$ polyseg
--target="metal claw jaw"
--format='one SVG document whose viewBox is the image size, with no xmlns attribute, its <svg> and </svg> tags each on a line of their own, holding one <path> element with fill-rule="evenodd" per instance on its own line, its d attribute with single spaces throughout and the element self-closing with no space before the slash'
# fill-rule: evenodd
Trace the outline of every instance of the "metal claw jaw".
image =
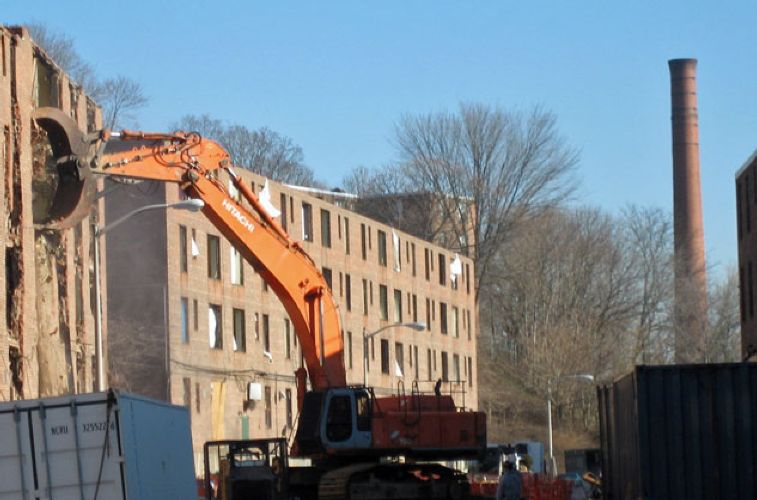
<svg viewBox="0 0 757 500">
<path fill-rule="evenodd" d="M 58 182 L 49 212 L 40 220 L 35 219 L 34 223 L 47 229 L 64 229 L 72 227 L 88 216 L 95 201 L 96 187 L 90 166 L 95 154 L 93 145 L 97 141 L 92 136 L 83 132 L 72 118 L 58 108 L 44 107 L 35 110 L 33 117 L 36 122 L 47 134 L 55 161 L 58 177 Z"/>
</svg>

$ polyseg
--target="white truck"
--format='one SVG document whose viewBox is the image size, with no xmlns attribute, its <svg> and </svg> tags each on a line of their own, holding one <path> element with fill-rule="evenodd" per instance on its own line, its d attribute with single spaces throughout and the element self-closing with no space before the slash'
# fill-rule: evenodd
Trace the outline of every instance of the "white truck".
<svg viewBox="0 0 757 500">
<path fill-rule="evenodd" d="M 198 498 L 194 475 L 191 434 L 187 409 L 123 392 L 111 390 L 106 392 L 0 403 L 0 500 L 82 500 L 187 499 Z"/>
</svg>

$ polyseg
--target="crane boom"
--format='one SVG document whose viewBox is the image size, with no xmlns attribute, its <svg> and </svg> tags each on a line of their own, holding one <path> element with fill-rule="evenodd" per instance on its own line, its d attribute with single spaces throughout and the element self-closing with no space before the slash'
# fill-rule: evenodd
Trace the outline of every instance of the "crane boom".
<svg viewBox="0 0 757 500">
<path fill-rule="evenodd" d="M 66 115 L 56 108 L 39 108 L 34 116 L 48 131 L 55 156 L 59 159 L 59 169 L 65 164 L 68 178 L 90 179 L 94 175 L 176 183 L 187 196 L 200 199 L 205 203 L 202 212 L 256 270 L 281 301 L 291 320 L 302 349 L 303 356 L 312 388 L 316 390 L 346 386 L 340 316 L 328 284 L 312 260 L 266 211 L 252 191 L 232 169 L 228 153 L 218 144 L 195 133 L 176 132 L 171 134 L 124 131 L 117 133 L 102 130 L 85 137 Z M 218 170 L 226 170 L 241 196 L 237 199 L 232 198 L 218 178 Z M 298 375 L 300 399 L 304 389 Z M 82 209 L 76 208 L 76 216 L 81 217 Z"/>
</svg>

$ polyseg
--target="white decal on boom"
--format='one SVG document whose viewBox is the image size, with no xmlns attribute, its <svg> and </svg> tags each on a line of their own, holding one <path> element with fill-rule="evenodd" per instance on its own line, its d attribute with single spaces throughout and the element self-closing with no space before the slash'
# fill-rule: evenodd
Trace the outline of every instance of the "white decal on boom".
<svg viewBox="0 0 757 500">
<path fill-rule="evenodd" d="M 245 215 L 241 213 L 237 207 L 232 204 L 229 200 L 223 199 L 222 203 L 224 208 L 246 228 L 251 232 L 253 232 L 255 227 L 248 219 Z"/>
</svg>

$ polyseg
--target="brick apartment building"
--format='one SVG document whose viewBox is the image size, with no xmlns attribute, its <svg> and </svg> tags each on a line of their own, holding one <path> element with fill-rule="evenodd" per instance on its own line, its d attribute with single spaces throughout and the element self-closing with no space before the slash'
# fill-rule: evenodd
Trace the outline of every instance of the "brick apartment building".
<svg viewBox="0 0 757 500">
<path fill-rule="evenodd" d="M 757 349 L 757 320 L 755 316 L 755 282 L 757 270 L 757 229 L 755 216 L 757 216 L 757 151 L 745 163 L 736 175 L 737 226 L 739 267 L 742 355 L 753 355 Z"/>
<path fill-rule="evenodd" d="M 0 311 L 5 327 L 0 337 L 0 400 L 25 399 L 78 392 L 90 392 L 93 388 L 93 360 L 94 302 L 90 291 L 94 288 L 92 223 L 97 222 L 97 206 L 88 218 L 69 229 L 54 231 L 43 228 L 45 213 L 51 202 L 57 177 L 48 161 L 50 150 L 45 134 L 31 119 L 35 109 L 41 107 L 57 107 L 73 118 L 84 129 L 94 129 L 100 126 L 100 111 L 92 100 L 33 42 L 25 28 L 0 26 L 0 162 L 3 174 L 0 184 L 0 218 L 0 243 L 3 248 L 4 265 L 0 267 L 0 281 L 5 282 L 5 293 L 0 303 Z"/>
<path fill-rule="evenodd" d="M 107 234 L 110 384 L 190 407 L 197 466 L 201 458 L 202 443 L 211 439 L 289 435 L 296 423 L 296 394 L 293 373 L 302 363 L 297 339 L 284 309 L 276 296 L 203 215 L 170 209 L 137 216 Z M 281 210 L 280 223 L 314 260 L 330 283 L 342 317 L 347 383 L 372 385 L 379 395 L 411 390 L 416 381 L 421 391 L 431 391 L 437 378 L 443 378 L 443 391 L 452 393 L 459 404 L 476 409 L 478 402 L 476 363 L 477 321 L 473 261 L 452 252 L 341 207 L 347 195 L 317 192 L 269 182 L 272 203 Z M 106 220 L 113 220 L 142 205 L 177 202 L 182 198 L 177 186 L 157 183 L 113 188 L 106 197 Z M 390 328 L 369 339 L 363 350 L 363 334 L 399 322 L 425 322 L 425 332 L 403 327 Z M 236 170 L 258 193 L 266 180 L 249 172 Z M 225 171 L 219 178 L 228 185 Z M 452 262 L 460 273 L 451 273 Z"/>
</svg>

